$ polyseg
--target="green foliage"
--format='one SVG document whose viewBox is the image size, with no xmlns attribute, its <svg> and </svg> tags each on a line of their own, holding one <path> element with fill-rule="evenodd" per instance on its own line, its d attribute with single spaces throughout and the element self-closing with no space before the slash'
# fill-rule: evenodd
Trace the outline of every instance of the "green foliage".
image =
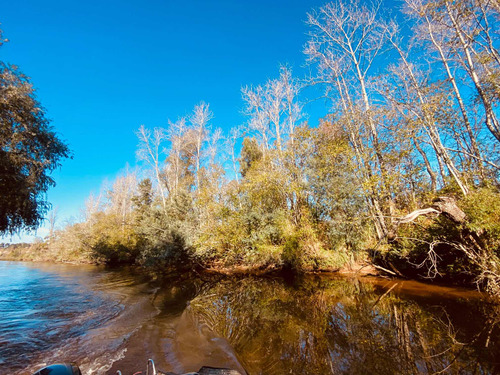
<svg viewBox="0 0 500 375">
<path fill-rule="evenodd" d="M 136 221 L 140 223 L 148 214 L 150 209 L 153 202 L 153 198 L 154 194 L 152 188 L 152 183 L 150 179 L 144 179 L 139 183 L 137 188 L 138 192 L 132 199 L 132 204 L 134 205 L 135 211 Z"/>
<path fill-rule="evenodd" d="M 319 239 L 314 229 L 310 226 L 304 226 L 292 235 L 288 237 L 284 243 L 282 257 L 285 267 L 301 272 L 327 271 L 338 270 L 347 263 L 348 259 L 344 251 L 328 251 L 323 248 L 323 244 Z"/>
<path fill-rule="evenodd" d="M 131 226 L 122 223 L 120 218 L 115 215 L 97 212 L 92 219 L 92 224 L 88 229 L 86 241 L 86 245 L 89 249 L 90 253 L 90 259 L 98 263 L 116 264 L 125 263 L 130 263 L 134 261 L 138 252 L 137 246 L 138 238 Z"/>
<path fill-rule="evenodd" d="M 340 251 L 348 250 L 353 251 L 363 248 L 370 235 L 368 228 L 369 222 L 362 187 L 356 173 L 353 150 L 349 146 L 346 134 L 338 124 L 328 122 L 324 122 L 319 129 L 303 129 L 299 134 L 298 139 L 302 149 L 307 142 L 313 142 L 309 147 L 300 151 L 305 160 L 305 177 L 309 183 L 308 188 L 311 192 L 310 204 L 312 216 L 316 219 L 316 224 L 325 234 L 330 248 Z"/>
<path fill-rule="evenodd" d="M 348 175 L 349 155 L 342 155 L 347 149 L 345 143 L 337 142 L 314 129 L 305 126 L 297 130 L 294 139 L 289 141 L 283 151 L 269 149 L 264 156 L 254 139 L 245 139 L 242 154 L 247 162 L 242 170 L 243 180 L 239 185 L 231 185 L 225 192 L 225 198 L 222 203 L 212 204 L 208 221 L 212 224 L 201 231 L 195 245 L 195 253 L 200 263 L 224 268 L 236 266 L 255 268 L 266 268 L 287 267 L 301 272 L 338 269 L 348 260 L 346 249 L 355 250 L 364 239 L 355 232 L 358 228 L 350 222 L 345 225 L 344 220 L 349 208 L 355 225 L 363 226 L 363 219 L 356 221 L 356 208 L 352 203 L 358 201 L 346 192 L 341 195 L 345 185 L 331 185 L 333 173 Z M 203 206 L 209 207 L 211 203 L 203 198 Z M 353 183 L 352 191 L 356 190 Z"/>
<path fill-rule="evenodd" d="M 262 158 L 263 154 L 255 138 L 245 138 L 243 141 L 240 160 L 240 172 L 243 177 L 245 177 L 249 169 L 251 168 L 252 164 L 258 161 Z"/>
<path fill-rule="evenodd" d="M 468 218 L 466 225 L 470 231 L 481 234 L 484 241 L 484 245 L 491 251 L 495 251 L 500 257 L 500 192 L 498 188 L 490 187 L 484 187 L 475 191 L 463 199 L 462 207 Z"/>
<path fill-rule="evenodd" d="M 34 230 L 39 226 L 50 206 L 45 197 L 47 190 L 56 184 L 49 173 L 59 167 L 62 159 L 69 157 L 69 149 L 58 137 L 51 127 L 44 110 L 36 98 L 34 90 L 28 78 L 19 71 L 17 67 L 0 62 L 0 234 L 12 234 L 21 230 Z"/>
<path fill-rule="evenodd" d="M 158 208 L 152 208 L 136 227 L 135 230 L 139 239 L 140 249 L 137 260 L 141 265 L 159 268 L 178 266 L 180 267 L 189 260 L 191 250 L 190 241 L 192 235 L 189 221 L 186 220 L 186 201 L 179 198 L 170 205 L 169 205 L 167 213 Z"/>
</svg>

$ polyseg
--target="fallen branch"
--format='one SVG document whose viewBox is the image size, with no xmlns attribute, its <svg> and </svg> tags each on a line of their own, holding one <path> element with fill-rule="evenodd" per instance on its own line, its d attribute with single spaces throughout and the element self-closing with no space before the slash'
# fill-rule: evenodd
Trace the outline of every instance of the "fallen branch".
<svg viewBox="0 0 500 375">
<path fill-rule="evenodd" d="M 466 214 L 458 207 L 454 198 L 448 197 L 443 196 L 435 199 L 432 206 L 428 208 L 420 209 L 414 211 L 410 213 L 403 217 L 396 220 L 396 225 L 412 222 L 417 218 L 423 215 L 434 214 L 442 214 L 454 222 L 459 224 L 464 222 L 466 219 Z"/>
<path fill-rule="evenodd" d="M 396 225 L 412 222 L 413 221 L 417 218 L 422 215 L 426 215 L 431 213 L 440 214 L 441 212 L 433 208 L 424 208 L 426 209 L 422 209 L 416 210 L 399 219 L 396 221 Z"/>
<path fill-rule="evenodd" d="M 373 268 L 374 267 L 377 269 L 381 270 L 394 276 L 399 276 L 396 273 L 383 267 L 373 264 Z"/>
</svg>

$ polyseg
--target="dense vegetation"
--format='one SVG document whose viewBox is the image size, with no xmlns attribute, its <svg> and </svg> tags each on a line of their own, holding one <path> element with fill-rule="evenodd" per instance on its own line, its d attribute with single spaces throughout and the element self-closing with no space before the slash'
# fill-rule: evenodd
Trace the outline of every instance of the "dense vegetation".
<svg viewBox="0 0 500 375">
<path fill-rule="evenodd" d="M 104 263 L 135 263 L 160 267 L 195 264 L 203 267 L 257 269 L 289 268 L 302 271 L 333 270 L 351 262 L 370 260 L 390 272 L 421 277 L 444 277 L 469 283 L 473 281 L 495 293 L 500 293 L 500 207 L 499 168 L 500 125 L 498 107 L 500 99 L 499 2 L 484 0 L 447 1 L 405 0 L 400 12 L 389 17 L 380 6 L 356 2 L 333 2 L 307 15 L 309 41 L 304 50 L 313 76 L 302 79 L 293 76 L 290 69 L 282 66 L 278 77 L 262 84 L 241 89 L 248 121 L 244 128 L 233 128 L 228 135 L 212 127 L 212 114 L 207 103 L 196 105 L 191 116 L 169 122 L 168 128 L 138 129 L 138 156 L 144 168 L 123 174 L 99 196 L 89 198 L 82 221 L 50 234 L 41 250 L 65 259 L 78 257 Z M 308 124 L 303 108 L 310 87 L 324 87 L 327 114 L 319 124 Z M 432 200 L 443 196 L 462 219 L 452 220 L 443 205 L 437 207 Z"/>
<path fill-rule="evenodd" d="M 21 73 L 17 67 L 0 61 L 0 235 L 12 234 L 21 230 L 33 230 L 40 226 L 50 206 L 45 197 L 47 190 L 56 184 L 49 173 L 60 166 L 60 161 L 69 156 L 69 149 L 58 137 L 51 127 L 43 108 L 36 98 L 34 90 L 28 77 Z M 0 29 L 0 47 L 5 42 Z"/>
</svg>

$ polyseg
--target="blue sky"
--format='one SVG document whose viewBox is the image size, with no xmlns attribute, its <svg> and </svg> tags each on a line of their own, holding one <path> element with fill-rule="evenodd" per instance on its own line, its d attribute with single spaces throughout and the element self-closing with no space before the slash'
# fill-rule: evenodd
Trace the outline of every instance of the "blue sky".
<svg viewBox="0 0 500 375">
<path fill-rule="evenodd" d="M 307 39 L 306 13 L 322 5 L 324 1 L 309 0 L 277 1 L 95 1 L 24 0 L 3 2 L 0 15 L 1 28 L 10 42 L 0 48 L 0 60 L 17 65 L 30 77 L 37 90 L 37 96 L 45 108 L 54 128 L 72 149 L 74 158 L 64 162 L 62 168 L 53 174 L 58 185 L 48 193 L 49 200 L 59 211 L 59 224 L 77 215 L 91 192 L 98 192 L 104 179 L 112 180 L 127 163 L 133 167 L 136 163 L 135 151 L 138 142 L 134 133 L 142 123 L 148 127 L 165 126 L 168 120 L 188 114 L 200 100 L 209 103 L 215 116 L 212 124 L 225 130 L 244 122 L 240 89 L 245 85 L 262 83 L 277 76 L 279 64 L 288 64 L 299 77 L 305 73 L 302 48 Z"/>
<path fill-rule="evenodd" d="M 54 128 L 70 147 L 74 157 L 64 162 L 61 168 L 53 173 L 57 186 L 49 190 L 48 199 L 58 210 L 58 225 L 72 218 L 77 219 L 87 197 L 92 193 L 98 193 L 104 180 L 113 180 L 127 164 L 133 167 L 137 163 L 135 153 L 138 142 L 135 132 L 142 123 L 149 128 L 166 126 L 168 118 L 174 120 L 191 112 L 194 106 L 202 101 L 209 103 L 214 115 L 212 125 L 225 131 L 246 121 L 242 113 L 241 86 L 256 85 L 278 76 L 280 63 L 292 67 L 295 76 L 303 77 L 307 71 L 302 51 L 307 39 L 308 27 L 305 23 L 307 13 L 325 4 L 324 0 L 227 1 L 115 0 L 62 1 L 58 0 L 23 0 L 19 1 L 3 1 L 0 13 L 0 27 L 10 41 L 0 48 L 0 60 L 17 65 L 31 80 Z M 305 106 L 313 127 L 318 118 L 326 114 L 327 107 L 322 103 Z M 393 0 L 386 0 L 387 4 L 394 5 Z M 24 236 L 11 241 L 26 240 Z M 37 235 L 44 236 L 43 229 Z"/>
</svg>

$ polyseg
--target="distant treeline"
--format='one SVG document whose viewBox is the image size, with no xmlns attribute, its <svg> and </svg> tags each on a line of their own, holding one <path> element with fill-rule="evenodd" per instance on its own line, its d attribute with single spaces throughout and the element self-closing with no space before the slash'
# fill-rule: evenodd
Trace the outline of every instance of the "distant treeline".
<svg viewBox="0 0 500 375">
<path fill-rule="evenodd" d="M 15 249 L 24 248 L 28 248 L 33 244 L 29 243 L 12 243 L 14 244 L 8 243 L 0 243 L 0 249 Z"/>
<path fill-rule="evenodd" d="M 187 267 L 261 269 L 289 268 L 300 271 L 335 270 L 349 263 L 371 261 L 391 274 L 440 278 L 469 283 L 474 282 L 496 294 L 500 289 L 500 211 L 499 168 L 500 127 L 498 107 L 500 100 L 500 66 L 499 39 L 500 6 L 498 1 L 476 0 L 407 0 L 390 16 L 376 4 L 355 1 L 329 3 L 307 15 L 309 39 L 304 51 L 312 76 L 300 79 L 293 76 L 289 67 L 282 67 L 277 78 L 256 86 L 243 87 L 242 94 L 248 121 L 244 127 L 233 127 L 227 135 L 212 126 L 212 113 L 207 103 L 196 105 L 191 115 L 168 123 L 167 128 L 138 128 L 138 156 L 144 168 L 122 174 L 101 195 L 88 198 L 83 220 L 60 230 L 53 230 L 39 250 L 59 259 L 88 259 L 101 263 L 134 263 L 162 268 L 181 265 Z M 308 124 L 303 108 L 311 86 L 324 88 L 325 117 L 317 124 Z"/>
</svg>

